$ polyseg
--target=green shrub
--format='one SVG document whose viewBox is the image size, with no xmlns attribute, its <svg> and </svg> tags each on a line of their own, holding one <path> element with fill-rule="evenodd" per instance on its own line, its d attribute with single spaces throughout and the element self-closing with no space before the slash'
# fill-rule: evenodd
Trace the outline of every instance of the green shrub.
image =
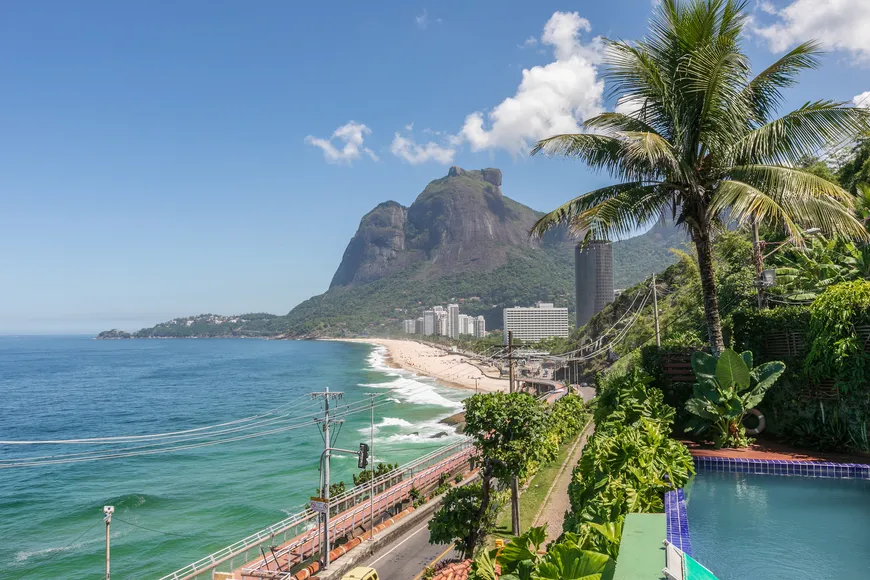
<svg viewBox="0 0 870 580">
<path fill-rule="evenodd" d="M 870 355 L 864 351 L 864 341 L 859 337 L 855 327 L 870 322 L 870 281 L 861 280 L 837 284 L 824 291 L 810 308 L 810 322 L 807 342 L 810 346 L 805 363 L 806 374 L 810 379 L 818 381 L 832 377 L 841 393 L 846 394 L 867 388 L 868 370 L 870 366 Z"/>
</svg>

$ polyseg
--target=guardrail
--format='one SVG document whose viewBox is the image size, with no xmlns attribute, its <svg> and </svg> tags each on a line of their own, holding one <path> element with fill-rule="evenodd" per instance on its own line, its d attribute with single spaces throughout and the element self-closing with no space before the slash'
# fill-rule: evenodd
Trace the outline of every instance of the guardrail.
<svg viewBox="0 0 870 580">
<path fill-rule="evenodd" d="M 442 474 L 458 472 L 466 464 L 474 450 L 468 447 L 442 460 L 438 463 L 401 482 L 375 498 L 374 513 L 375 518 L 384 515 L 397 504 L 410 499 L 410 493 L 413 488 L 424 490 L 436 487 Z M 242 576 L 249 576 L 275 578 L 290 578 L 292 573 L 279 570 L 283 565 L 278 563 L 284 558 L 288 569 L 321 550 L 321 538 L 317 529 L 312 529 L 293 539 L 290 543 L 273 552 L 268 553 L 253 566 L 242 568 Z M 366 502 L 338 515 L 330 524 L 332 538 L 341 538 L 372 518 L 370 503 Z M 275 570 L 269 569 L 274 564 Z"/>
<path fill-rule="evenodd" d="M 267 542 L 272 542 L 278 535 L 283 537 L 282 545 L 288 541 L 287 533 L 293 530 L 290 540 L 298 536 L 300 529 L 311 529 L 315 524 L 318 515 L 309 508 L 270 526 L 161 578 L 160 580 L 189 580 L 209 572 L 213 579 L 215 570 L 220 565 L 230 561 L 229 568 L 234 569 L 232 560 L 243 555 L 243 562 L 249 562 L 249 551 L 258 549 Z M 403 482 L 408 476 L 413 477 L 423 472 L 447 458 L 470 450 L 472 444 L 470 440 L 466 439 L 460 442 L 440 448 L 434 452 L 410 462 L 374 480 L 374 487 L 387 491 Z M 347 509 L 348 504 L 354 506 L 368 500 L 369 482 L 355 487 L 342 494 L 330 499 L 330 510 Z"/>
</svg>

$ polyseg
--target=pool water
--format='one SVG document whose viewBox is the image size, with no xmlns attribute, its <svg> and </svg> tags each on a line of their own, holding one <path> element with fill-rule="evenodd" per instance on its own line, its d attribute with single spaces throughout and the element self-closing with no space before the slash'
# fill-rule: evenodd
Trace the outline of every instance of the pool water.
<svg viewBox="0 0 870 580">
<path fill-rule="evenodd" d="M 722 580 L 827 580 L 870 580 L 870 481 L 862 480 L 795 477 L 700 471 L 688 490 L 687 511 L 693 556 Z"/>
</svg>

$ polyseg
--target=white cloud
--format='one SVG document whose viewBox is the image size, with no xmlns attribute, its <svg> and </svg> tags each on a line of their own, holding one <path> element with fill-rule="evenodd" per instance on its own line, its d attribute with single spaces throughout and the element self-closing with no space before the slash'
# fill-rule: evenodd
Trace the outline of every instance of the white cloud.
<svg viewBox="0 0 870 580">
<path fill-rule="evenodd" d="M 529 36 L 522 44 L 518 45 L 518 48 L 529 48 L 537 46 L 539 40 L 534 36 Z"/>
<path fill-rule="evenodd" d="M 856 96 L 852 99 L 854 105 L 857 107 L 870 108 L 870 91 L 866 91 Z"/>
<path fill-rule="evenodd" d="M 631 116 L 642 109 L 643 102 L 635 99 L 620 99 L 616 104 L 614 112 Z"/>
<path fill-rule="evenodd" d="M 429 20 L 428 16 L 428 12 L 425 8 L 422 13 L 415 17 L 416 25 L 421 29 L 426 29 L 428 26 Z"/>
<path fill-rule="evenodd" d="M 523 154 L 534 141 L 556 134 L 581 132 L 580 124 L 585 118 L 601 113 L 604 83 L 599 79 L 596 65 L 601 61 L 602 41 L 594 38 L 589 44 L 582 44 L 579 37 L 581 32 L 590 32 L 590 22 L 575 13 L 555 12 L 545 26 L 540 43 L 553 47 L 555 62 L 523 70 L 523 77 L 515 95 L 504 100 L 488 113 L 476 112 L 468 115 L 459 134 L 454 140 L 468 142 L 474 151 L 499 148 L 505 149 L 515 155 Z"/>
<path fill-rule="evenodd" d="M 410 131 L 412 131 L 414 126 L 414 123 L 412 122 L 406 125 L 405 126 L 405 130 Z"/>
<path fill-rule="evenodd" d="M 762 2 L 760 9 L 777 18 L 773 23 L 767 26 L 755 26 L 753 32 L 765 40 L 772 51 L 781 52 L 809 39 L 817 39 L 828 48 L 851 52 L 858 60 L 870 60 L 870 2 L 866 0 L 795 0 L 780 10 L 769 2 Z"/>
<path fill-rule="evenodd" d="M 370 134 L 371 130 L 365 125 L 351 121 L 335 130 L 330 139 L 322 139 L 310 135 L 305 138 L 305 143 L 319 148 L 323 151 L 326 161 L 332 163 L 349 163 L 358 158 L 364 153 L 373 160 L 378 161 L 377 155 L 370 149 L 363 146 L 365 136 Z M 345 143 L 340 149 L 331 143 L 333 139 Z"/>
<path fill-rule="evenodd" d="M 454 148 L 443 147 L 434 142 L 429 142 L 421 145 L 416 143 L 412 138 L 403 136 L 399 133 L 395 133 L 394 139 L 389 150 L 395 155 L 403 159 L 409 163 L 415 165 L 432 161 L 444 164 L 448 164 L 452 162 L 456 151 Z"/>
<path fill-rule="evenodd" d="M 767 0 L 761 0 L 758 4 L 758 9 L 767 14 L 772 15 L 777 15 L 777 9 L 775 5 L 771 2 Z"/>
</svg>

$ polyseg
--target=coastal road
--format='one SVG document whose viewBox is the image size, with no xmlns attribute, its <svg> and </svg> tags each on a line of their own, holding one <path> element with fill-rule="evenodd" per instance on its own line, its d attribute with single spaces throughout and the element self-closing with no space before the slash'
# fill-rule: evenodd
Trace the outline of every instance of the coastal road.
<svg viewBox="0 0 870 580">
<path fill-rule="evenodd" d="M 426 567 L 446 558 L 459 557 L 451 546 L 429 544 L 428 521 L 416 526 L 396 542 L 375 553 L 362 565 L 375 568 L 381 580 L 412 580 L 418 577 Z"/>
</svg>

